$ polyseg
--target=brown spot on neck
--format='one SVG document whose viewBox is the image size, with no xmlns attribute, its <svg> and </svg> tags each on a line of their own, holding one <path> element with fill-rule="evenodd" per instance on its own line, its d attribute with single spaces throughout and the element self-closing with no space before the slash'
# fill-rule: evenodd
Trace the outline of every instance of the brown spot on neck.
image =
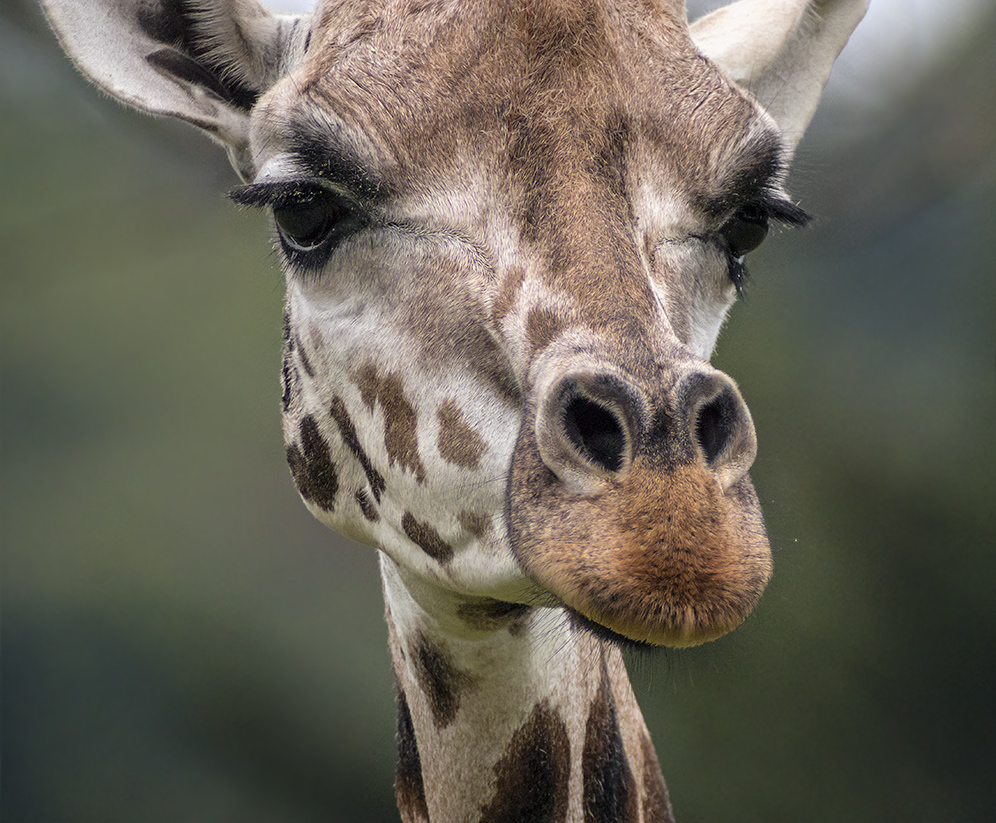
<svg viewBox="0 0 996 823">
<path fill-rule="evenodd" d="M 516 636 L 521 629 L 523 623 L 533 608 L 527 605 L 507 602 L 489 598 L 481 598 L 460 604 L 457 609 L 457 616 L 463 620 L 469 627 L 482 631 L 496 631 L 507 628 L 512 635 Z"/>
<path fill-rule="evenodd" d="M 513 735 L 506 752 L 494 768 L 496 783 L 493 798 L 482 811 L 479 823 L 565 823 L 568 809 L 568 783 L 570 772 L 570 744 L 565 721 L 544 701 L 534 708 L 528 720 Z"/>
<path fill-rule="evenodd" d="M 624 823 L 638 820 L 639 809 L 634 778 L 623 744 L 609 678 L 603 654 L 601 683 L 586 724 L 585 741 L 582 757 L 584 818 L 587 823 Z"/>
<path fill-rule="evenodd" d="M 444 728 L 454 721 L 459 707 L 462 692 L 473 685 L 473 679 L 467 674 L 456 667 L 445 649 L 434 643 L 423 634 L 419 633 L 416 638 L 411 657 L 414 667 L 414 672 L 427 699 L 435 723 L 438 728 Z"/>
<path fill-rule="evenodd" d="M 437 445 L 442 457 L 449 462 L 467 469 L 477 469 L 481 457 L 487 450 L 487 444 L 477 432 L 467 424 L 459 407 L 454 400 L 446 400 L 439 409 L 437 415 L 440 426 L 437 441 Z"/>
<path fill-rule="evenodd" d="M 399 754 L 396 776 L 395 789 L 397 804 L 404 823 L 428 823 L 429 817 L 425 791 L 421 760 L 410 711 L 406 696 L 399 688 L 398 695 L 398 726 L 397 730 Z"/>
<path fill-rule="evenodd" d="M 642 739 L 643 771 L 643 795 L 642 806 L 644 823 L 675 823 L 667 789 L 662 774 L 658 759 L 651 740 L 648 733 Z"/>
</svg>

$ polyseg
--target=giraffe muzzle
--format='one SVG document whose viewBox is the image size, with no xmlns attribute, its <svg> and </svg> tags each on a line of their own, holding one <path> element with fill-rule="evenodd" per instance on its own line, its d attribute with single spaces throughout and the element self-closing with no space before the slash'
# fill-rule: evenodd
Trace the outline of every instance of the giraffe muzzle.
<svg viewBox="0 0 996 823">
<path fill-rule="evenodd" d="M 748 471 L 756 453 L 756 437 L 749 411 L 732 379 L 705 364 L 689 361 L 659 373 L 653 383 L 601 364 L 568 370 L 540 384 L 514 451 L 507 494 L 511 543 L 521 565 L 540 585 L 581 616 L 631 640 L 671 646 L 692 645 L 717 638 L 741 623 L 755 606 L 771 574 L 770 549 Z"/>
</svg>

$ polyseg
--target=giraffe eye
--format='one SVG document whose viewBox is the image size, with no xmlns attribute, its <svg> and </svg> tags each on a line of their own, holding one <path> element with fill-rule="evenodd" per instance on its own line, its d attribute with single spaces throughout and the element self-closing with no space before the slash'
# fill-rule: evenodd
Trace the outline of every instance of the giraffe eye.
<svg viewBox="0 0 996 823">
<path fill-rule="evenodd" d="M 736 215 L 721 228 L 721 233 L 728 245 L 729 253 L 732 258 L 737 259 L 758 248 L 764 240 L 768 232 L 768 217 L 763 214 L 745 211 Z"/>
<path fill-rule="evenodd" d="M 337 227 L 347 215 L 347 211 L 340 202 L 328 195 L 319 194 L 303 200 L 293 201 L 274 207 L 273 212 L 277 228 L 284 242 L 296 252 L 309 252 L 321 246 L 334 234 Z"/>
</svg>

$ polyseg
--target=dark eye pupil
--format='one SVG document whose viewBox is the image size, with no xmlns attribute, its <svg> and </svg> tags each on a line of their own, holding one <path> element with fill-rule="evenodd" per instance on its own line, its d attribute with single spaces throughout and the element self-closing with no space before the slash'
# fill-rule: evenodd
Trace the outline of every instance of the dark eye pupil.
<svg viewBox="0 0 996 823">
<path fill-rule="evenodd" d="M 274 218 L 279 229 L 294 245 L 306 249 L 319 245 L 324 239 L 334 225 L 336 217 L 334 208 L 323 199 L 314 199 L 308 201 L 289 204 L 274 208 Z"/>
<path fill-rule="evenodd" d="M 729 245 L 731 256 L 738 258 L 758 248 L 766 237 L 768 230 L 768 223 L 766 217 L 755 217 L 740 216 L 732 218 L 723 229 L 723 233 Z"/>
</svg>

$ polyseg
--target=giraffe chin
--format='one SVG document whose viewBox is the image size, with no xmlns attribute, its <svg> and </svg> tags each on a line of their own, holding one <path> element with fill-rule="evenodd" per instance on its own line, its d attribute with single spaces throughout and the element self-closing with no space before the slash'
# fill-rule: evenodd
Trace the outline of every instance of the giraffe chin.
<svg viewBox="0 0 996 823">
<path fill-rule="evenodd" d="M 509 491 L 510 537 L 520 564 L 533 579 L 572 611 L 617 635 L 638 643 L 676 647 L 692 646 L 717 639 L 743 622 L 758 602 L 772 572 L 770 548 L 754 490 L 746 474 L 724 491 L 705 466 L 695 463 L 656 471 L 638 457 L 623 477 L 603 481 L 601 488 L 582 495 L 570 492 L 548 470 L 541 490 L 523 488 L 521 498 L 517 492 L 518 481 L 537 478 L 537 471 L 518 472 L 524 461 L 514 459 Z"/>
</svg>

